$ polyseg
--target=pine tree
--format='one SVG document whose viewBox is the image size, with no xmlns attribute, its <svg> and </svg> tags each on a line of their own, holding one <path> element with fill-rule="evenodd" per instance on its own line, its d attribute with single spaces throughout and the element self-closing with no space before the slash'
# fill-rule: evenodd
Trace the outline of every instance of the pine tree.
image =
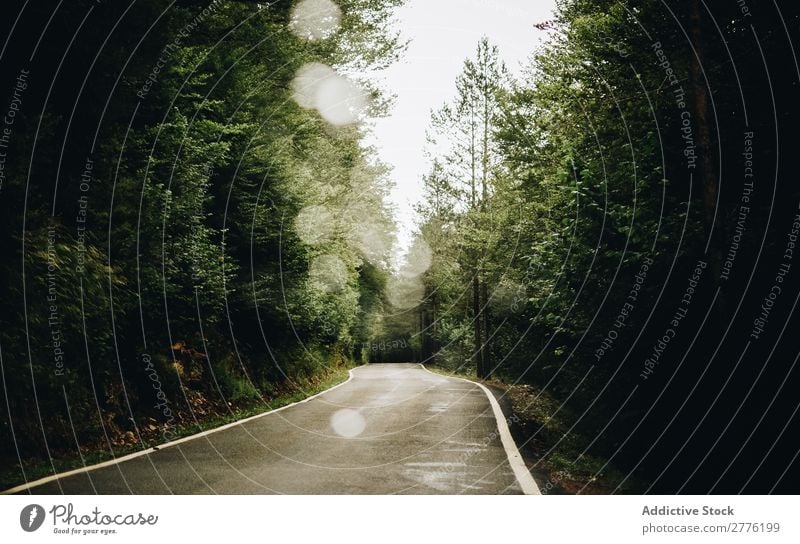
<svg viewBox="0 0 800 544">
<path fill-rule="evenodd" d="M 500 60 L 498 48 L 484 38 L 478 44 L 475 58 L 465 60 L 463 71 L 456 79 L 457 97 L 434 114 L 432 120 L 432 144 L 443 151 L 443 161 L 435 165 L 436 169 L 444 171 L 453 182 L 454 193 L 459 197 L 456 209 L 460 215 L 459 221 L 469 225 L 473 235 L 464 239 L 468 278 L 471 291 L 471 311 L 474 357 L 478 376 L 483 378 L 489 375 L 489 354 L 490 320 L 488 312 L 488 290 L 484 276 L 482 260 L 486 249 L 481 231 L 492 194 L 496 170 L 501 160 L 496 137 L 496 128 L 502 114 L 500 105 L 501 95 L 507 84 L 508 75 L 504 63 Z"/>
</svg>

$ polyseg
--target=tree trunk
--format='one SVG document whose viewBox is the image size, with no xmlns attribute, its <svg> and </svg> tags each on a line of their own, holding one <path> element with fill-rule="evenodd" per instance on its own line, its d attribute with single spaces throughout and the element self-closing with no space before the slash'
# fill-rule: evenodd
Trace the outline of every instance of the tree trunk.
<svg viewBox="0 0 800 544">
<path fill-rule="evenodd" d="M 711 142 L 712 136 L 710 124 L 709 90 L 703 74 L 705 55 L 705 48 L 702 25 L 700 0 L 690 0 L 690 35 L 696 54 L 692 56 L 689 68 L 689 83 L 692 111 L 695 122 L 698 158 L 698 167 L 695 177 L 702 187 L 704 226 L 709 245 L 709 263 L 714 283 L 718 282 L 720 276 L 722 259 L 721 246 L 721 234 L 717 219 L 718 181 L 714 166 L 714 150 Z"/>
<path fill-rule="evenodd" d="M 491 365 L 489 344 L 490 332 L 490 324 L 488 302 L 488 290 L 486 281 L 481 282 L 481 289 L 483 302 L 482 315 L 484 339 L 485 340 L 481 347 L 481 357 L 483 366 L 484 374 L 481 378 L 488 378 L 491 374 Z"/>
<path fill-rule="evenodd" d="M 489 102 L 489 90 L 484 79 L 483 98 L 483 110 L 481 173 L 482 197 L 480 205 L 482 220 L 486 221 L 485 215 L 487 210 L 488 200 L 489 166 L 490 113 Z M 483 379 L 488 377 L 490 372 L 489 353 L 488 343 L 489 339 L 488 292 L 485 276 L 484 274 L 484 281 L 480 284 L 481 295 L 483 302 L 482 314 L 484 341 L 481 346 L 481 359 L 483 371 L 479 377 Z"/>
<path fill-rule="evenodd" d="M 703 193 L 703 206 L 704 226 L 708 247 L 707 256 L 712 285 L 720 286 L 723 257 L 723 242 L 725 238 L 722 224 L 717 218 L 718 184 L 718 177 L 714 167 L 715 150 L 712 144 L 711 116 L 709 91 L 703 72 L 704 67 L 708 69 L 701 15 L 701 0 L 690 0 L 690 35 L 696 54 L 692 56 L 689 68 L 689 81 L 692 112 L 696 125 L 696 132 L 698 159 L 698 168 L 695 179 L 700 182 Z M 721 291 L 711 317 L 711 322 L 721 326 L 728 321 L 725 292 Z"/>
<path fill-rule="evenodd" d="M 438 333 L 437 328 L 438 324 L 437 319 L 437 298 L 435 292 L 431 297 L 432 307 L 431 338 L 431 363 L 434 364 L 437 362 L 438 348 Z"/>
<path fill-rule="evenodd" d="M 473 277 L 473 283 L 472 287 L 473 295 L 473 310 L 472 314 L 474 330 L 474 355 L 476 359 L 476 373 L 478 377 L 482 379 L 485 373 L 482 348 L 481 333 L 480 304 L 480 296 L 479 279 L 477 273 Z"/>
</svg>

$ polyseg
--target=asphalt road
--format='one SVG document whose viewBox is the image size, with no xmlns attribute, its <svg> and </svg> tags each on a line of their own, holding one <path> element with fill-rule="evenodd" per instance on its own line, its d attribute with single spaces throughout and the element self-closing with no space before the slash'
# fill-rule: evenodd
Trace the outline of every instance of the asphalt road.
<svg viewBox="0 0 800 544">
<path fill-rule="evenodd" d="M 22 492 L 41 494 L 211 494 L 245 494 L 268 493 L 295 494 L 504 494 L 535 493 L 539 492 L 518 456 L 501 415 L 499 423 L 487 394 L 476 383 L 435 375 L 416 364 L 382 364 L 355 368 L 349 381 L 310 400 L 122 462 L 54 480 Z"/>
</svg>

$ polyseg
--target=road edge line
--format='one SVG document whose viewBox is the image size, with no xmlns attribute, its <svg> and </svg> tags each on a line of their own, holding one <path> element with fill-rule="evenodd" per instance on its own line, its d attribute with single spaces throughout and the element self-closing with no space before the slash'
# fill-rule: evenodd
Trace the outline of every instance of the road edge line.
<svg viewBox="0 0 800 544">
<path fill-rule="evenodd" d="M 468 382 L 480 387 L 488 398 L 496 421 L 502 444 L 506 453 L 509 463 L 522 490 L 525 495 L 541 495 L 541 492 L 533 477 L 527 467 L 512 436 L 507 423 L 506 417 L 496 399 L 492 393 L 486 386 L 481 383 L 457 376 L 446 376 L 430 371 L 424 364 L 420 363 L 421 368 L 430 373 L 437 376 L 456 379 Z"/>
<path fill-rule="evenodd" d="M 353 370 L 366 365 L 359 365 L 348 370 L 348 379 L 338 384 L 306 398 L 281 407 L 204 431 L 149 448 L 96 464 L 82 467 L 48 476 L 1 491 L 0 495 L 11 495 L 24 491 L 67 477 L 89 472 L 124 462 L 146 455 L 224 430 L 240 425 L 312 400 L 350 382 L 353 378 Z"/>
</svg>

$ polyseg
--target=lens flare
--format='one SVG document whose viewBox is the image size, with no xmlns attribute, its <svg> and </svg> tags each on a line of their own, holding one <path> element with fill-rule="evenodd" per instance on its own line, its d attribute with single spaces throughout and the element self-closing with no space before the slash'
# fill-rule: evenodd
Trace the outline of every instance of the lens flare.
<svg viewBox="0 0 800 544">
<path fill-rule="evenodd" d="M 350 79 L 337 73 L 329 67 L 319 63 L 309 63 L 299 69 L 292 83 L 293 96 L 299 105 L 307 109 L 314 109 L 329 123 L 336 126 L 343 126 L 358 122 L 367 109 L 368 103 L 367 94 L 359 85 Z"/>
<path fill-rule="evenodd" d="M 340 9 L 332 0 L 302 0 L 295 5 L 292 11 L 289 26 L 290 30 L 301 38 L 311 41 L 315 41 L 325 39 L 333 35 L 340 27 L 342 14 Z"/>
<path fill-rule="evenodd" d="M 348 279 L 348 273 L 347 268 L 342 259 L 335 255 L 326 254 L 315 257 L 312 261 L 309 272 L 309 277 L 314 288 L 326 293 L 333 293 L 341 291 L 346 286 Z"/>
<path fill-rule="evenodd" d="M 353 438 L 361 434 L 364 430 L 366 426 L 366 422 L 364 418 L 358 411 L 350 409 L 341 409 L 334 413 L 331 418 L 331 426 L 337 435 L 347 438 Z"/>
<path fill-rule="evenodd" d="M 295 230 L 298 236 L 304 243 L 314 246 L 329 241 L 332 237 L 334 230 L 335 219 L 334 215 L 327 207 L 319 205 L 311 205 L 302 209 L 295 220 Z"/>
</svg>

